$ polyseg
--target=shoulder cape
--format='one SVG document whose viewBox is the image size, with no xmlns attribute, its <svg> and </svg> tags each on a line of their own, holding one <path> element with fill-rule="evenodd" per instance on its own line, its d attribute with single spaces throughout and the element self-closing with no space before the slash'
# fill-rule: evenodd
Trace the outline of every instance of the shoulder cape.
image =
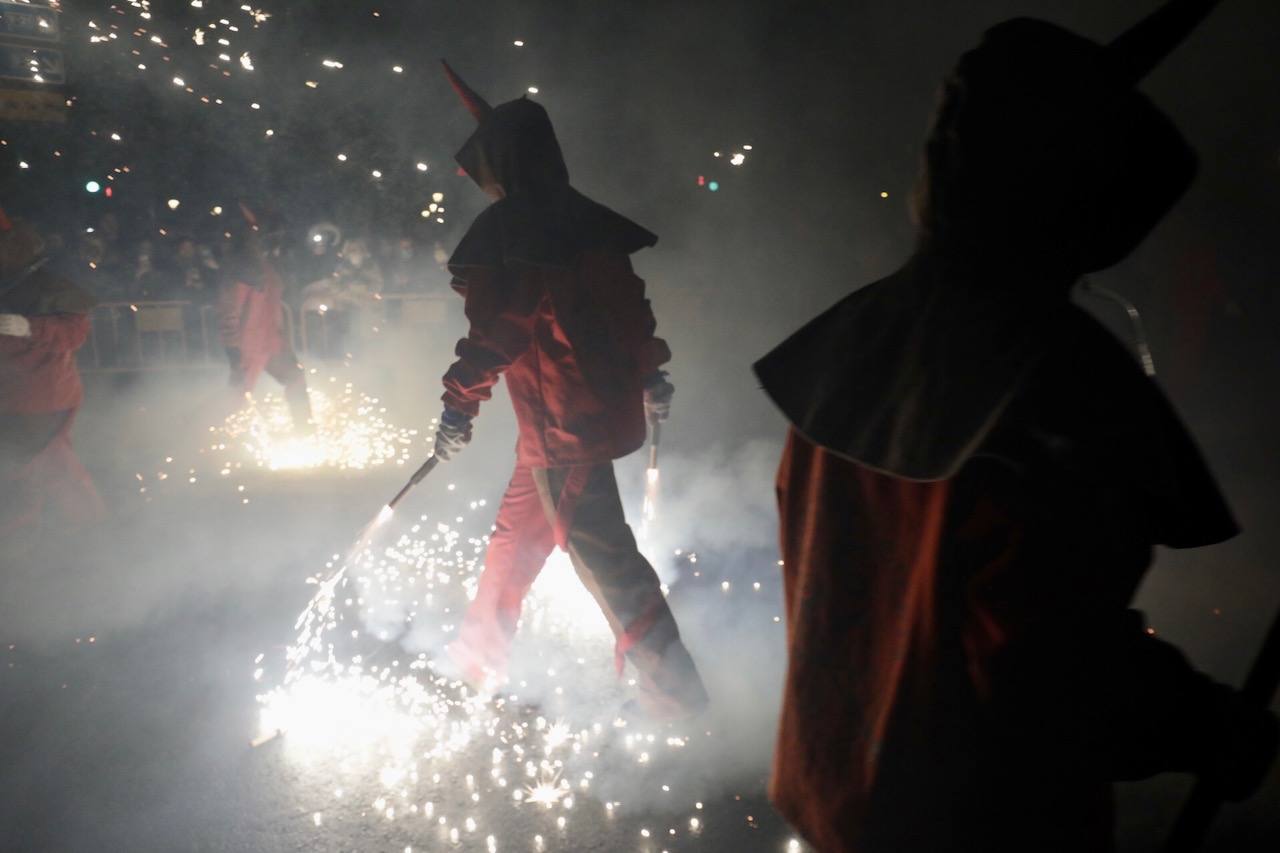
<svg viewBox="0 0 1280 853">
<path fill-rule="evenodd" d="M 916 481 L 949 480 L 979 450 L 1024 385 L 1046 359 L 1069 349 L 1083 376 L 1063 393 L 1083 395 L 1105 417 L 1134 421 L 1134 432 L 1151 438 L 1128 455 L 1120 475 L 1135 482 L 1142 493 L 1156 495 L 1162 508 L 1161 543 L 1186 548 L 1227 539 L 1238 529 L 1203 458 L 1163 393 L 1141 370 L 1133 357 L 1088 314 L 1064 301 L 1030 300 L 1006 288 L 987 286 L 916 260 L 887 278 L 854 292 L 798 331 L 754 365 L 763 389 L 799 433 L 832 453 L 893 476 Z M 1097 420 L 1074 428 L 1103 431 L 1106 425 Z"/>
<path fill-rule="evenodd" d="M 502 268 L 516 263 L 570 268 L 584 251 L 605 248 L 626 255 L 656 244 L 657 236 L 621 215 L 569 188 L 549 198 L 514 196 L 503 199 L 490 206 L 477 217 L 449 260 L 448 267 L 454 275 L 464 278 L 466 269 L 476 267 Z"/>
</svg>

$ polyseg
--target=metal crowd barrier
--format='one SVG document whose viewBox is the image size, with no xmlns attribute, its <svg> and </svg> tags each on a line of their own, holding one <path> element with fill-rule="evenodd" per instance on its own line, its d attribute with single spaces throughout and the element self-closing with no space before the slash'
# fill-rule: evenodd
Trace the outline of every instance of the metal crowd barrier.
<svg viewBox="0 0 1280 853">
<path fill-rule="evenodd" d="M 225 367 L 226 359 L 219 337 L 216 306 L 168 300 L 100 303 L 92 310 L 90 338 L 78 353 L 78 365 L 84 373 L 150 371 Z M 426 328 L 443 326 L 447 315 L 448 298 L 441 295 L 382 294 L 367 302 L 361 310 L 373 312 L 374 323 L 400 327 Z M 283 305 L 284 336 L 300 354 L 325 357 L 332 329 L 334 311 L 304 310 L 299 321 L 288 304 Z"/>
<path fill-rule="evenodd" d="M 211 331 L 199 306 L 189 302 L 167 300 L 99 303 L 90 314 L 91 328 L 89 339 L 78 353 L 78 363 L 82 372 L 123 372 L 212 366 L 214 353 L 211 347 L 216 344 L 216 328 Z"/>
</svg>

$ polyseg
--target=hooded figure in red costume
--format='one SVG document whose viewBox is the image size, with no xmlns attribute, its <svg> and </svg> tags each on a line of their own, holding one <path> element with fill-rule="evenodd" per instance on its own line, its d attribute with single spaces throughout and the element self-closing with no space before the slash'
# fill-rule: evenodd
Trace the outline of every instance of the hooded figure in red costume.
<svg viewBox="0 0 1280 853">
<path fill-rule="evenodd" d="M 1112 782 L 1170 771 L 1197 773 L 1229 798 L 1246 797 L 1261 781 L 1276 749 L 1276 719 L 1193 670 L 1177 649 L 1152 635 L 1130 603 L 1159 545 L 1181 548 L 1215 544 L 1236 534 L 1236 524 L 1200 454 L 1166 398 L 1122 345 L 1068 298 L 1081 275 L 1115 264 L 1132 250 L 1190 184 L 1196 160 L 1177 130 L 1134 86 L 1214 4 L 1177 0 L 1106 47 L 1039 20 L 1017 19 L 993 27 L 947 78 L 928 142 L 916 208 L 921 233 L 917 252 L 901 270 L 842 299 L 756 365 L 758 378 L 792 426 L 778 476 L 789 662 L 770 793 L 779 810 L 821 851 L 1105 851 L 1113 849 Z"/>
<path fill-rule="evenodd" d="M 311 411 L 304 371 L 284 332 L 283 297 L 284 283 L 267 256 L 257 216 L 243 203 L 241 209 L 246 226 L 235 234 L 218 301 L 220 336 L 230 364 L 230 386 L 239 395 L 251 393 L 263 371 L 267 372 L 283 386 L 284 395 L 290 408 L 295 430 L 305 432 L 312 430 Z"/>
<path fill-rule="evenodd" d="M 457 360 L 444 376 L 444 409 L 434 452 L 446 460 L 471 438 L 471 420 L 504 374 L 519 426 L 515 472 L 502 502 L 477 593 L 449 650 L 452 660 L 473 685 L 502 681 L 525 595 L 555 546 L 566 550 L 583 582 L 593 594 L 615 633 L 617 669 L 630 659 L 638 674 L 640 710 L 658 718 L 680 717 L 702 710 L 708 699 L 652 568 L 638 550 L 619 499 L 611 461 L 639 449 L 646 437 L 646 421 L 665 418 L 673 390 L 660 367 L 671 358 L 666 342 L 654 336 L 655 323 L 642 280 L 633 273 L 629 255 L 656 242 L 654 234 L 574 191 L 546 110 L 526 98 L 491 107 L 444 66 L 451 83 L 480 126 L 456 157 L 463 169 L 495 202 L 476 219 L 449 261 L 454 289 L 463 296 L 471 331 L 457 344 Z"/>
<path fill-rule="evenodd" d="M 84 394 L 74 355 L 90 333 L 89 313 L 95 301 L 89 294 L 48 269 L 41 238 L 34 228 L 20 220 L 9 220 L 0 209 L 0 537 L 40 520 L 43 507 L 52 502 L 66 520 L 79 523 L 97 521 L 103 514 L 103 506 L 89 476 L 77 458 L 70 442 L 71 425 Z"/>
</svg>

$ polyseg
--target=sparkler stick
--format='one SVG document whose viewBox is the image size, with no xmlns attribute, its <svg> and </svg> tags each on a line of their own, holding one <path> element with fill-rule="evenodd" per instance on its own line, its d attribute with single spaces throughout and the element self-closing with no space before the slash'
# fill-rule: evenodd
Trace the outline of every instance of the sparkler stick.
<svg viewBox="0 0 1280 853">
<path fill-rule="evenodd" d="M 1166 846 L 1166 853 L 1190 853 L 1200 848 L 1206 838 L 1211 824 L 1223 802 L 1220 794 L 1202 782 L 1197 782 L 1177 819 Z M 1242 697 L 1246 702 L 1259 707 L 1269 706 L 1280 685 L 1280 612 L 1277 612 L 1259 652 L 1247 676 L 1241 691 Z"/>
<path fill-rule="evenodd" d="M 652 436 L 650 446 L 649 462 L 646 472 L 645 490 L 642 508 L 642 535 L 647 535 L 656 521 L 657 507 L 657 501 L 659 494 L 659 451 L 661 432 L 661 422 L 654 420 L 652 424 Z"/>
<path fill-rule="evenodd" d="M 387 509 L 394 510 L 399 503 L 411 490 L 425 479 L 437 465 L 439 461 L 438 457 L 433 453 L 426 461 L 411 477 L 405 485 L 387 505 Z"/>
</svg>

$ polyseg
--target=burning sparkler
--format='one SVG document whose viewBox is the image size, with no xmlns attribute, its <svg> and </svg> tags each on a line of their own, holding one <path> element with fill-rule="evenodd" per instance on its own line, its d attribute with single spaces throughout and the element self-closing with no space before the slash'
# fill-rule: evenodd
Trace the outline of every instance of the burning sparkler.
<svg viewBox="0 0 1280 853">
<path fill-rule="evenodd" d="M 648 465 L 645 472 L 645 487 L 642 507 L 640 532 L 642 539 L 647 539 L 652 533 L 657 517 L 657 503 L 660 486 L 659 461 L 659 451 L 661 432 L 661 421 L 652 421 L 652 434 Z"/>
<path fill-rule="evenodd" d="M 527 599 L 513 681 L 498 696 L 483 696 L 438 671 L 432 655 L 454 634 L 456 617 L 474 594 L 489 536 L 467 533 L 467 513 L 448 514 L 448 522 L 417 514 L 394 538 L 385 536 L 393 513 L 389 504 L 371 526 L 379 535 L 365 535 L 345 560 L 337 554 L 311 582 L 317 591 L 296 623 L 297 637 L 285 652 L 276 685 L 260 695 L 259 743 L 278 738 L 283 755 L 338 782 L 335 800 L 373 785 L 369 804 L 383 819 L 409 821 L 410 833 L 437 832 L 439 842 L 485 849 L 547 849 L 554 838 L 569 846 L 570 819 L 583 808 L 602 821 L 622 820 L 622 804 L 602 794 L 624 783 L 640 794 L 649 788 L 679 814 L 664 833 L 664 845 L 671 850 L 696 847 L 709 817 L 679 771 L 667 777 L 668 761 L 698 762 L 697 751 L 714 748 L 711 732 L 647 725 L 616 718 L 625 687 L 612 677 L 607 649 L 612 632 L 561 552 L 552 557 Z M 517 826 L 527 837 L 505 839 L 483 820 L 496 819 L 506 832 Z M 258 660 L 253 674 L 260 682 L 273 663 Z M 473 517 L 487 508 L 484 499 L 467 503 Z M 689 808 L 671 798 L 683 789 Z"/>
</svg>

